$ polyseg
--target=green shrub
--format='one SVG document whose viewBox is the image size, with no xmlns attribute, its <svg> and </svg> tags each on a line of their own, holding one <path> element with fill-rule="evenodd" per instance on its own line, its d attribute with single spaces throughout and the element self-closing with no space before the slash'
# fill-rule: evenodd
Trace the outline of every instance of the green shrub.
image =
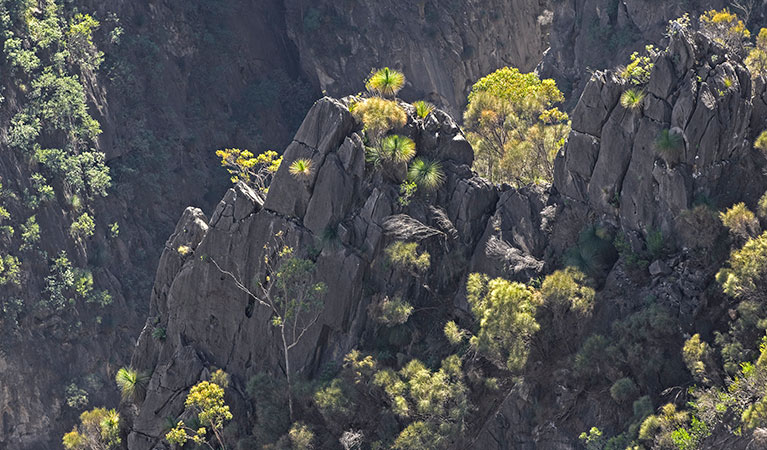
<svg viewBox="0 0 767 450">
<path fill-rule="evenodd" d="M 705 12 L 699 17 L 700 27 L 701 31 L 715 41 L 723 45 L 732 51 L 742 56 L 745 43 L 750 36 L 750 32 L 736 14 L 730 12 L 727 7 L 719 11 L 712 9 Z"/>
<path fill-rule="evenodd" d="M 66 387 L 65 391 L 65 395 L 67 406 L 74 409 L 83 409 L 89 403 L 88 398 L 87 392 L 84 390 L 79 388 L 76 384 L 72 383 Z"/>
<path fill-rule="evenodd" d="M 307 425 L 297 422 L 292 425 L 289 432 L 289 438 L 292 445 L 292 450 L 311 450 L 313 447 L 312 443 L 314 439 L 314 434 Z"/>
<path fill-rule="evenodd" d="M 386 296 L 377 306 L 377 314 L 374 315 L 375 320 L 389 327 L 404 324 L 409 318 L 413 311 L 413 307 L 409 303 L 398 298 L 391 300 Z"/>
<path fill-rule="evenodd" d="M 639 392 L 638 388 L 632 379 L 627 377 L 625 377 L 618 380 L 611 386 L 610 391 L 611 397 L 617 402 L 622 404 L 631 401 L 635 399 Z"/>
<path fill-rule="evenodd" d="M 541 293 L 545 303 L 560 308 L 571 309 L 581 316 L 590 315 L 594 305 L 594 299 L 595 293 L 594 289 L 585 285 L 586 277 L 579 269 L 569 267 L 564 270 L 556 271 L 546 277 L 541 286 Z"/>
<path fill-rule="evenodd" d="M 720 218 L 724 226 L 728 228 L 735 238 L 746 240 L 757 235 L 759 231 L 759 223 L 754 213 L 749 210 L 743 202 L 734 205 L 721 214 L 720 212 Z"/>
<path fill-rule="evenodd" d="M 465 330 L 461 330 L 458 326 L 454 321 L 448 321 L 443 330 L 445 336 L 449 342 L 453 345 L 457 345 L 461 343 L 466 338 L 468 334 Z"/>
<path fill-rule="evenodd" d="M 13 285 L 19 287 L 21 286 L 21 263 L 17 257 L 10 255 L 3 256 L 0 256 L 0 286 L 6 285 Z"/>
<path fill-rule="evenodd" d="M 767 75 L 767 28 L 761 28 L 757 37 L 755 45 L 750 51 L 745 61 L 745 63 L 749 70 L 753 78 Z"/>
<path fill-rule="evenodd" d="M 430 268 L 430 256 L 428 252 L 424 252 L 418 253 L 418 243 L 410 242 L 397 241 L 388 246 L 384 251 L 389 261 L 398 269 L 408 271 L 412 274 L 417 276 L 422 275 Z"/>
<path fill-rule="evenodd" d="M 95 223 L 92 217 L 87 213 L 83 213 L 70 225 L 70 234 L 72 238 L 80 242 L 82 242 L 93 235 L 95 230 Z"/>
<path fill-rule="evenodd" d="M 490 280 L 486 275 L 474 273 L 469 276 L 467 284 L 467 296 L 474 316 L 479 326 L 477 334 L 471 338 L 470 343 L 492 362 L 499 366 L 515 372 L 521 371 L 525 366 L 530 349 L 530 340 L 540 327 L 535 317 L 537 309 L 541 304 L 541 298 L 533 289 L 521 283 L 511 282 L 501 278 Z"/>
<path fill-rule="evenodd" d="M 25 223 L 20 226 L 21 232 L 22 243 L 20 247 L 21 251 L 30 250 L 36 246 L 40 239 L 40 228 L 36 221 L 36 217 L 33 215 L 27 219 Z"/>
<path fill-rule="evenodd" d="M 621 77 L 629 83 L 635 86 L 639 86 L 644 85 L 649 82 L 650 77 L 658 51 L 654 46 L 650 45 L 645 47 L 645 53 L 641 55 L 639 52 L 634 52 L 630 57 L 631 62 L 625 67 L 619 70 Z"/>
</svg>

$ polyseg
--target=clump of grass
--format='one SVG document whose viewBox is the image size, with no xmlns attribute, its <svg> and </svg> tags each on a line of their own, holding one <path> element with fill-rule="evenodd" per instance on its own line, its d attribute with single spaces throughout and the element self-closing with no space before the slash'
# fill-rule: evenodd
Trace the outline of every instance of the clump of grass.
<svg viewBox="0 0 767 450">
<path fill-rule="evenodd" d="M 408 179 L 416 184 L 420 188 L 427 190 L 433 190 L 442 185 L 445 181 L 445 176 L 441 165 L 438 161 L 434 161 L 423 158 L 416 158 L 411 164 L 408 171 Z"/>
<path fill-rule="evenodd" d="M 639 107 L 645 97 L 644 91 L 637 89 L 631 89 L 624 91 L 620 98 L 620 103 L 624 108 L 629 109 L 635 109 Z"/>
<path fill-rule="evenodd" d="M 378 70 L 374 69 L 366 82 L 366 87 L 369 91 L 382 96 L 389 97 L 393 96 L 402 89 L 405 83 L 405 77 L 402 73 L 387 67 Z"/>
<path fill-rule="evenodd" d="M 681 135 L 671 132 L 668 128 L 661 131 L 655 143 L 656 149 L 659 155 L 669 164 L 677 162 L 679 160 L 683 146 L 683 140 Z"/>
<path fill-rule="evenodd" d="M 435 109 L 435 106 L 432 104 L 422 100 L 420 100 L 413 103 L 416 111 L 416 114 L 419 118 L 424 119 Z"/>
<path fill-rule="evenodd" d="M 306 178 L 311 175 L 312 169 L 312 165 L 311 160 L 305 158 L 301 158 L 292 162 L 289 168 L 290 174 L 297 178 Z"/>
</svg>

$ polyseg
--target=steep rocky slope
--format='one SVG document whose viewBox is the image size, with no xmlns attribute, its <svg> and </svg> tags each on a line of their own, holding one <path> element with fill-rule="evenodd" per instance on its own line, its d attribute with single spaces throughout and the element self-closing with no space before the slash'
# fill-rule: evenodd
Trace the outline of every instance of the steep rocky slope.
<svg viewBox="0 0 767 450">
<path fill-rule="evenodd" d="M 249 285 L 268 275 L 264 273 L 265 243 L 277 232 L 315 261 L 330 294 L 318 323 L 292 355 L 291 365 L 306 378 L 316 377 L 352 349 L 371 345 L 371 339 L 378 331 L 369 315 L 369 305 L 378 293 L 404 292 L 417 308 L 437 310 L 409 329 L 405 345 L 439 348 L 441 322 L 453 316 L 469 323 L 464 287 L 467 274 L 476 271 L 524 281 L 544 275 L 576 253 L 599 282 L 597 304 L 592 320 L 583 321 L 567 316 L 561 327 L 570 331 L 565 344 L 557 340 L 559 328 L 548 329 L 535 340 L 523 379 L 504 392 L 481 398 L 459 448 L 576 448 L 577 435 L 597 423 L 615 435 L 632 423 L 631 405 L 617 404 L 608 396 L 610 384 L 622 375 L 634 378 L 641 393 L 657 406 L 690 382 L 679 352 L 685 335 L 704 328 L 709 333 L 726 318 L 727 300 L 713 288 L 713 274 L 727 255 L 705 248 L 704 255 L 687 247 L 683 237 L 686 230 L 675 220 L 702 198 L 720 208 L 744 200 L 752 205 L 766 187 L 761 172 L 764 162 L 749 143 L 762 121 L 759 115 L 750 126 L 756 84 L 740 62 L 702 35 L 679 31 L 655 62 L 640 108 L 624 109 L 618 98 L 629 85 L 609 70 L 592 76 L 573 114 L 573 130 L 557 160 L 554 186 L 548 190 L 494 186 L 471 174 L 472 151 L 449 115 L 437 111 L 421 121 L 410 112 L 407 125 L 396 132 L 413 137 L 419 154 L 442 160 L 448 181 L 434 193 L 421 192 L 407 207 L 398 202 L 399 172 L 382 172 L 365 165 L 360 126 L 349 114 L 348 101 L 328 98 L 316 102 L 285 152 L 285 159 L 265 198 L 242 184 L 230 189 L 209 219 L 198 209 L 187 209 L 166 245 L 151 298 L 151 312 L 137 345 L 131 365 L 153 374 L 145 397 L 131 418 L 129 449 L 162 448 L 163 419 L 182 413 L 186 389 L 221 367 L 233 377 L 227 400 L 235 414 L 235 436 L 245 437 L 257 420 L 252 400 L 244 390 L 245 383 L 259 371 L 280 377 L 281 364 L 270 314 L 234 284 L 212 261 Z M 573 356 L 583 340 L 595 333 L 640 333 L 643 344 L 638 353 L 625 353 L 618 368 L 585 378 L 573 371 Z M 384 264 L 384 247 L 396 240 L 416 241 L 438 262 L 422 280 L 400 276 Z M 666 129 L 684 138 L 675 159 L 657 153 L 657 139 Z M 309 157 L 315 170 L 307 182 L 288 174 L 288 162 Z M 630 255 L 647 255 L 650 271 L 631 265 Z M 662 252 L 651 253 L 652 234 L 665 236 Z M 614 237 L 622 235 L 627 247 L 616 249 L 611 245 Z M 322 442 L 323 449 L 337 446 L 337 436 Z M 165 329 L 165 340 L 152 338 L 155 328 Z M 629 343 L 615 351 L 638 352 Z M 584 239 L 600 241 L 597 252 Z M 331 244 L 321 236 L 335 236 Z"/>
<path fill-rule="evenodd" d="M 73 214 L 67 200 L 58 199 L 37 214 L 42 236 L 42 248 L 51 256 L 66 248 L 75 267 L 90 267 L 96 288 L 111 292 L 113 304 L 102 310 L 83 305 L 70 315 L 7 312 L 5 321 L 19 321 L 19 331 L 7 325 L 0 356 L 0 445 L 13 449 L 47 445 L 57 449 L 61 434 L 70 428 L 80 410 L 67 406 L 65 387 L 72 383 L 89 392 L 90 405 L 116 402 L 112 379 L 116 368 L 126 363 L 133 343 L 147 312 L 147 300 L 163 241 L 185 206 L 192 203 L 210 211 L 229 183 L 212 152 L 220 147 L 239 147 L 257 151 L 284 147 L 322 87 L 335 92 L 354 92 L 371 67 L 381 64 L 399 64 L 410 78 L 409 92 L 413 97 L 428 95 L 457 112 L 473 79 L 505 63 L 533 68 L 542 53 L 544 33 L 536 21 L 541 11 L 536 1 L 502 6 L 494 17 L 483 15 L 479 4 L 423 5 L 424 18 L 416 20 L 412 10 L 359 2 L 354 8 L 275 1 L 204 1 L 168 2 L 111 0 L 107 2 L 77 1 L 77 6 L 102 21 L 95 40 L 106 57 L 101 69 L 84 80 L 91 115 L 102 125 L 96 148 L 105 154 L 114 185 L 106 198 L 94 201 L 95 235 L 80 245 L 67 235 Z M 34 263 L 21 254 L 26 285 L 8 294 L 31 306 L 42 296 L 51 261 Z M 29 168 L 22 155 L 6 151 L 0 159 L 0 176 L 5 187 L 21 198 L 25 188 L 31 189 Z M 17 111 L 11 79 L 5 79 L 3 117 L 10 119 Z M 336 39 L 341 43 L 334 55 L 344 54 L 340 67 L 317 45 Z M 388 35 L 380 24 L 407 23 L 407 29 Z M 14 227 L 19 231 L 26 214 L 12 209 Z M 354 23 L 362 39 L 354 40 L 346 25 Z M 112 237 L 111 224 L 119 224 L 119 235 Z M 361 13 L 372 15 L 368 22 L 360 23 Z M 334 77 L 332 88 L 327 85 L 326 73 Z M 78 332 L 70 330 L 77 323 L 86 324 Z M 398 55 L 407 54 L 410 61 L 403 64 Z M 10 309 L 10 298 L 3 298 L 5 310 Z M 8 128 L 2 130 L 4 146 Z"/>
</svg>

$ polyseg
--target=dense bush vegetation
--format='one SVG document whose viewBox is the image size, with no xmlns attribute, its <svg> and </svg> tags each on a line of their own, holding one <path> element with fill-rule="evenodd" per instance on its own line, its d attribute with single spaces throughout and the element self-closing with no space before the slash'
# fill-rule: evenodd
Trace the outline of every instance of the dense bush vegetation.
<svg viewBox="0 0 767 450">
<path fill-rule="evenodd" d="M 568 115 L 553 106 L 565 99 L 552 79 L 540 80 L 534 73 L 522 74 L 515 68 L 506 67 L 486 76 L 475 83 L 469 96 L 467 108 L 464 114 L 464 123 L 467 136 L 475 150 L 474 168 L 483 176 L 494 182 L 508 182 L 516 184 L 526 184 L 539 181 L 551 181 L 553 177 L 553 160 L 569 131 Z"/>
</svg>

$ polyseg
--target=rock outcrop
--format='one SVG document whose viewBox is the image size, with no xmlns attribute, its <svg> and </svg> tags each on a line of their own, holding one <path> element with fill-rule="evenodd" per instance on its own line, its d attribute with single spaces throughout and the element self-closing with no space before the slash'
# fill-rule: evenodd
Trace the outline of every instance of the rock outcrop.
<svg viewBox="0 0 767 450">
<path fill-rule="evenodd" d="M 698 33 L 689 37 L 686 30 L 672 38 L 668 48 L 657 57 L 647 86 L 634 86 L 612 71 L 598 72 L 591 79 L 573 113 L 572 129 L 565 147 L 557 156 L 555 186 L 564 196 L 587 204 L 592 210 L 625 230 L 645 233 L 659 229 L 666 235 L 674 234 L 674 219 L 696 201 L 710 201 L 725 207 L 749 193 L 759 192 L 763 182 L 754 176 L 756 152 L 752 148 L 749 125 L 752 112 L 752 84 L 750 74 L 739 61 L 729 58 L 725 49 Z M 639 106 L 631 108 L 620 105 L 621 94 L 630 88 L 647 93 Z M 665 134 L 671 135 L 665 144 L 659 141 Z"/>
</svg>

